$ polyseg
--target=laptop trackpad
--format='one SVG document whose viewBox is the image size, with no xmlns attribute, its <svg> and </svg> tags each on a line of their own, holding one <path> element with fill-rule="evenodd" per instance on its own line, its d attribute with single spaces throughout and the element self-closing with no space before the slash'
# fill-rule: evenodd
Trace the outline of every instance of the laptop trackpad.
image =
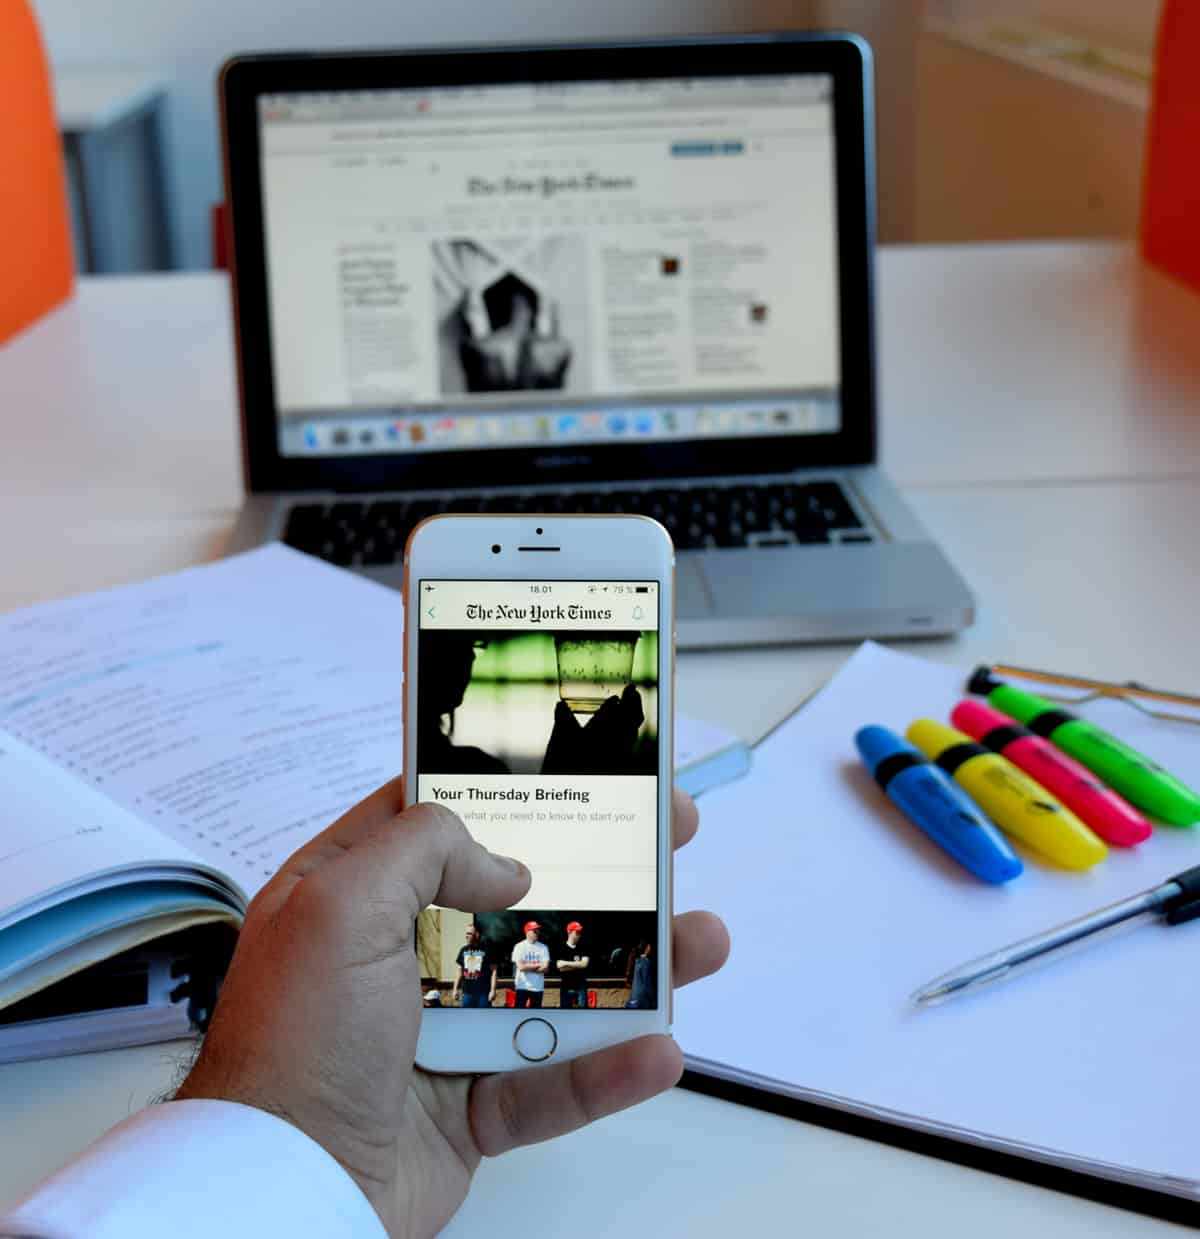
<svg viewBox="0 0 1200 1239">
<path fill-rule="evenodd" d="M 720 616 L 743 617 L 819 615 L 824 618 L 901 609 L 923 613 L 932 608 L 970 605 L 970 598 L 956 574 L 936 546 L 929 542 L 905 544 L 885 543 L 844 547 L 830 545 L 758 550 L 727 550 L 700 555 L 707 593 Z"/>
</svg>

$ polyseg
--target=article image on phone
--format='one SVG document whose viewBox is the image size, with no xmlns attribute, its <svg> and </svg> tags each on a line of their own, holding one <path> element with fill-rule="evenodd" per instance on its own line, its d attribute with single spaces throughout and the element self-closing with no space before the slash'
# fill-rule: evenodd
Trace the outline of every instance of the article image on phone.
<svg viewBox="0 0 1200 1239">
<path fill-rule="evenodd" d="M 657 726 L 657 631 L 588 630 L 534 631 L 423 629 L 419 639 L 419 714 L 418 763 L 421 774 L 655 775 L 658 759 Z"/>
<path fill-rule="evenodd" d="M 474 914 L 430 907 L 418 919 L 418 955 L 425 1007 L 473 1009 L 495 1008 L 580 1010 L 617 1009 L 649 1010 L 657 1008 L 657 914 L 652 911 L 615 913 L 607 911 L 526 909 Z"/>
</svg>

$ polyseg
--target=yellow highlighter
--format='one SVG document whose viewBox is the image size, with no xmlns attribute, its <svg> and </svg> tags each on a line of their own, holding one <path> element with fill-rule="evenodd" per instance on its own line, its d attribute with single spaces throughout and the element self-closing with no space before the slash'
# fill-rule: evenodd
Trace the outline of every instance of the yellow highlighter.
<svg viewBox="0 0 1200 1239">
<path fill-rule="evenodd" d="M 1005 758 L 973 741 L 966 734 L 931 719 L 919 719 L 909 726 L 906 739 L 953 777 L 1001 830 L 1024 843 L 1060 866 L 1078 870 L 1089 869 L 1107 856 L 1107 846 L 1082 821 Z"/>
</svg>

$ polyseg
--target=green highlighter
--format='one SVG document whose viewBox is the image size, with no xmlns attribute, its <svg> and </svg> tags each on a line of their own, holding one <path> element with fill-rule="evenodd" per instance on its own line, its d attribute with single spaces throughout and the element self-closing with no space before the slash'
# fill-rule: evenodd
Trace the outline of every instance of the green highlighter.
<svg viewBox="0 0 1200 1239">
<path fill-rule="evenodd" d="M 1152 761 L 1098 726 L 1059 707 L 1049 700 L 1016 688 L 994 678 L 987 667 L 979 667 L 968 683 L 969 692 L 985 696 L 994 708 L 1012 717 L 1086 766 L 1126 799 L 1165 822 L 1178 826 L 1191 826 L 1200 820 L 1200 796 Z"/>
</svg>

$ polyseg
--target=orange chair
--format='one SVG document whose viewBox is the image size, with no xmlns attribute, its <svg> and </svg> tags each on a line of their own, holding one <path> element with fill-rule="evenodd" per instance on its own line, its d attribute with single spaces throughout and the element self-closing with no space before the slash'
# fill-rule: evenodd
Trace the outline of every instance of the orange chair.
<svg viewBox="0 0 1200 1239">
<path fill-rule="evenodd" d="M 1196 73 L 1196 60 L 1200 52 L 1200 5 L 1194 0 L 1165 0 L 1158 32 L 1153 99 L 1147 134 L 1141 226 L 1141 249 L 1146 260 L 1200 289 L 1200 162 L 1196 145 L 1200 127 L 1200 81 Z"/>
<path fill-rule="evenodd" d="M 64 166 L 47 63 L 36 22 L 27 0 L 0 0 L 0 187 L 0 340 L 0 344 L 66 298 L 72 290 L 74 274 L 70 225 Z"/>
</svg>

